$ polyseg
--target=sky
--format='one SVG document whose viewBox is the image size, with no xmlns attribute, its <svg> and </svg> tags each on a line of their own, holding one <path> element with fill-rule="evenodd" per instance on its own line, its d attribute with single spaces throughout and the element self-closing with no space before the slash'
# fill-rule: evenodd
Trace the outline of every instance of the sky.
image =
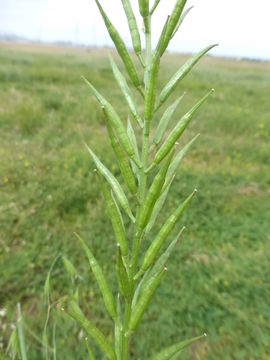
<svg viewBox="0 0 270 360">
<path fill-rule="evenodd" d="M 213 55 L 270 59 L 270 0 L 210 0 L 187 0 L 187 7 L 194 5 L 194 7 L 186 18 L 179 31 L 169 46 L 169 51 L 180 52 L 195 52 L 212 43 L 219 43 L 219 47 L 212 50 Z M 14 34 L 32 40 L 39 40 L 47 42 L 68 41 L 75 44 L 101 46 L 112 44 L 96 6 L 94 0 L 0 0 L 0 34 Z M 131 44 L 127 24 L 120 0 L 100 0 L 106 12 L 123 37 L 129 47 Z M 156 42 L 167 16 L 173 7 L 175 0 L 161 0 L 153 19 L 153 38 Z M 141 28 L 141 21 L 138 10 L 137 0 L 130 0 Z"/>
</svg>

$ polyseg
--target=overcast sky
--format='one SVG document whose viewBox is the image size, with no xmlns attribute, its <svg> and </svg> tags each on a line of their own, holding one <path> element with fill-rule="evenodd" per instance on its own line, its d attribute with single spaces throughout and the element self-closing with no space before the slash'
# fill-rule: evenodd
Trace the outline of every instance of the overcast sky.
<svg viewBox="0 0 270 360">
<path fill-rule="evenodd" d="M 179 32 L 170 45 L 169 49 L 173 51 L 194 52 L 209 44 L 219 42 L 219 47 L 213 50 L 211 54 L 231 56 L 240 56 L 270 59 L 270 0 L 212 0 L 187 0 L 187 6 L 195 5 L 186 19 Z M 112 44 L 107 34 L 102 20 L 97 10 L 94 0 L 0 0 L 0 34 L 15 34 L 30 39 L 46 41 L 69 41 L 82 44 L 103 46 Z M 123 35 L 124 39 L 130 46 L 130 40 L 125 17 L 121 5 L 121 0 L 100 0 L 112 21 Z M 176 0 L 161 0 L 155 14 L 154 29 L 154 39 L 156 39 L 167 16 Z M 137 9 L 138 0 L 130 0 L 136 12 L 137 18 L 141 22 Z"/>
</svg>

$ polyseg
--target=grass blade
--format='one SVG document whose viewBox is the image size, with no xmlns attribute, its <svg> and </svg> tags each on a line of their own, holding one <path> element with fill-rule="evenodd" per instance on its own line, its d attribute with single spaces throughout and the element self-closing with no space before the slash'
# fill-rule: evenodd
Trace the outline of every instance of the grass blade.
<svg viewBox="0 0 270 360">
<path fill-rule="evenodd" d="M 18 318 L 17 322 L 18 336 L 20 351 L 21 356 L 22 360 L 27 360 L 27 356 L 25 340 L 24 331 L 22 322 L 21 307 L 20 303 L 18 303 L 17 306 L 17 310 Z"/>
</svg>

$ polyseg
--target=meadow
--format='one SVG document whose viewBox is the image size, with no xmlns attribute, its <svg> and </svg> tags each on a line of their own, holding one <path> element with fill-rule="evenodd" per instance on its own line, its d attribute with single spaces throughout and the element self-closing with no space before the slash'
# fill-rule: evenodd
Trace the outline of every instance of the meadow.
<svg viewBox="0 0 270 360">
<path fill-rule="evenodd" d="M 113 251 L 115 247 L 111 226 L 106 216 L 102 194 L 94 171 L 94 165 L 83 143 L 87 142 L 118 177 L 119 171 L 106 134 L 102 111 L 82 80 L 81 75 L 89 79 L 115 106 L 124 122 L 128 114 L 119 89 L 114 80 L 105 49 L 81 49 L 61 48 L 37 45 L 14 45 L 2 43 L 0 47 L 0 156 L 0 309 L 0 356 L 5 359 L 4 351 L 16 316 L 16 304 L 21 301 L 30 360 L 41 359 L 40 343 L 36 337 L 41 338 L 47 310 L 43 300 L 43 288 L 47 273 L 54 259 L 59 255 L 65 255 L 75 266 L 80 276 L 72 283 L 59 258 L 53 267 L 51 280 L 53 308 L 48 328 L 51 335 L 55 326 L 57 359 L 83 359 L 88 358 L 81 330 L 61 311 L 63 299 L 78 288 L 81 306 L 89 317 L 107 334 L 111 328 L 111 322 L 104 312 L 103 304 L 86 259 L 73 232 L 78 232 L 94 250 L 115 290 Z M 184 145 L 197 133 L 202 134 L 183 160 L 166 205 L 159 216 L 160 220 L 197 186 L 198 194 L 180 221 L 188 228 L 168 265 L 168 271 L 140 327 L 132 345 L 133 359 L 147 360 L 152 352 L 173 341 L 207 333 L 207 339 L 182 352 L 181 359 L 188 360 L 270 359 L 270 273 L 269 269 L 270 245 L 270 62 L 262 62 L 206 57 L 180 85 L 176 95 L 186 94 L 174 117 L 175 121 L 210 89 L 215 87 L 216 93 L 198 113 L 181 139 L 179 147 Z M 162 61 L 158 86 L 159 90 L 188 56 L 168 53 Z M 155 124 L 162 113 L 162 108 L 156 116 Z M 157 227 L 152 230 L 151 237 L 157 232 Z"/>
</svg>

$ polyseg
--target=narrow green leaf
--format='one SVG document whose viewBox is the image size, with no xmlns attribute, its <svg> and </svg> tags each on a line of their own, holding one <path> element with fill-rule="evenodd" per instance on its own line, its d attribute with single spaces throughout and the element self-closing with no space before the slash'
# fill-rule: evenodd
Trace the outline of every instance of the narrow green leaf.
<svg viewBox="0 0 270 360">
<path fill-rule="evenodd" d="M 114 333 L 115 341 L 115 348 L 116 356 L 117 360 L 121 360 L 122 358 L 123 337 L 123 329 L 121 313 L 120 294 L 118 294 L 117 299 L 117 317 L 115 323 L 115 335 Z"/>
<path fill-rule="evenodd" d="M 134 118 L 138 123 L 141 128 L 143 128 L 143 122 L 139 114 L 136 103 L 134 101 L 130 90 L 126 81 L 124 77 L 117 66 L 117 65 L 114 61 L 111 55 L 109 53 L 109 58 L 113 72 L 115 78 L 124 96 L 130 110 Z"/>
<path fill-rule="evenodd" d="M 88 353 L 89 359 L 90 360 L 95 360 L 95 359 L 94 355 L 90 346 L 87 338 L 86 337 L 85 341 Z"/>
<path fill-rule="evenodd" d="M 134 52 L 139 56 L 141 53 L 141 42 L 140 35 L 137 24 L 136 19 L 129 0 L 121 0 L 127 19 L 132 41 Z"/>
<path fill-rule="evenodd" d="M 11 356 L 12 360 L 15 360 L 17 356 L 19 353 L 19 348 L 18 333 L 17 324 L 14 329 L 13 329 L 9 339 L 8 344 L 6 351 L 6 354 L 8 354 Z"/>
<path fill-rule="evenodd" d="M 107 181 L 111 187 L 116 197 L 123 209 L 134 223 L 135 219 L 131 211 L 128 200 L 122 188 L 117 180 L 107 168 L 101 162 L 92 150 L 86 145 L 87 148 L 100 173 Z"/>
<path fill-rule="evenodd" d="M 148 278 L 149 272 L 150 274 L 150 269 L 148 269 L 144 274 L 142 278 L 137 286 L 135 290 L 134 295 L 132 299 L 132 310 L 134 309 L 140 295 L 141 290 L 143 287 L 145 283 Z"/>
<path fill-rule="evenodd" d="M 69 302 L 69 307 L 67 312 L 69 316 L 73 318 L 82 328 L 84 328 L 89 335 L 93 340 L 99 347 L 107 357 L 110 360 L 116 360 L 116 356 L 114 351 L 111 345 L 107 340 L 103 333 L 94 325 L 89 321 L 85 317 L 77 303 L 73 301 Z"/>
<path fill-rule="evenodd" d="M 169 135 L 163 144 L 157 152 L 155 156 L 153 161 L 152 166 L 159 164 L 162 160 L 175 145 L 176 142 L 180 137 L 188 125 L 191 119 L 201 106 L 208 98 L 213 92 L 214 91 L 213 89 L 209 92 L 198 102 L 181 118 Z"/>
<path fill-rule="evenodd" d="M 200 59 L 208 52 L 218 44 L 214 44 L 206 47 L 197 54 L 196 54 L 186 61 L 186 62 L 172 77 L 162 90 L 159 97 L 159 102 L 156 108 L 156 110 L 162 105 L 171 94 L 179 83 L 191 70 Z"/>
<path fill-rule="evenodd" d="M 69 273 L 72 278 L 76 278 L 78 274 L 77 275 L 77 271 L 73 264 L 64 256 L 62 256 L 62 261 L 65 268 L 68 273 Z"/>
<path fill-rule="evenodd" d="M 114 298 L 110 288 L 101 268 L 99 264 L 89 248 L 84 241 L 79 235 L 75 233 L 76 236 L 80 242 L 82 247 L 84 250 L 88 258 L 90 266 L 98 284 L 100 290 L 102 294 L 104 302 L 108 312 L 113 319 L 117 318 L 116 317 L 116 310 Z"/>
<path fill-rule="evenodd" d="M 151 358 L 153 359 L 151 360 L 169 360 L 175 355 L 180 353 L 183 349 L 205 337 L 207 335 L 203 334 L 205 335 L 200 336 L 187 340 L 177 343 L 163 350 L 159 353 Z"/>
<path fill-rule="evenodd" d="M 179 29 L 185 18 L 194 6 L 192 6 L 188 8 L 184 11 L 183 12 L 180 17 L 178 22 L 172 35 L 171 38 L 173 38 Z"/>
<path fill-rule="evenodd" d="M 119 55 L 121 58 L 125 66 L 127 72 L 131 80 L 136 88 L 141 92 L 142 92 L 141 88 L 141 84 L 138 75 L 131 57 L 125 45 L 125 44 L 120 35 L 109 19 L 105 13 L 98 0 L 95 0 L 103 19 L 108 31 L 111 38 L 114 43 Z"/>
<path fill-rule="evenodd" d="M 25 340 L 24 331 L 22 322 L 21 307 L 19 302 L 17 305 L 17 311 L 18 317 L 17 321 L 18 337 L 20 349 L 20 352 L 22 360 L 27 360 L 27 356 Z"/>
<path fill-rule="evenodd" d="M 140 322 L 143 315 L 148 307 L 151 300 L 157 287 L 159 284 L 163 276 L 167 269 L 168 268 L 164 268 L 160 273 L 154 276 L 148 280 L 143 289 L 141 292 L 140 297 L 133 310 L 131 316 L 129 324 L 129 333 L 131 333 L 136 330 L 136 329 Z"/>
<path fill-rule="evenodd" d="M 176 100 L 174 103 L 167 108 L 159 122 L 154 135 L 153 142 L 156 146 L 160 143 L 167 128 L 174 113 L 180 102 L 183 98 L 185 94 L 185 93 L 177 99 Z"/>
</svg>

